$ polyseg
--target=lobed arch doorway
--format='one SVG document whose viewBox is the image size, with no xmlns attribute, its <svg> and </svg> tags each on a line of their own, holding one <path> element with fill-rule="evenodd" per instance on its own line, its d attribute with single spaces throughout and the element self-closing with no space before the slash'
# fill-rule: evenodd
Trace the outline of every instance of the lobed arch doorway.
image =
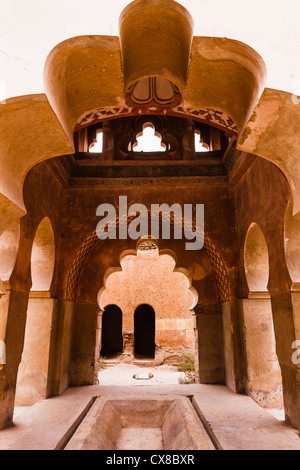
<svg viewBox="0 0 300 470">
<path fill-rule="evenodd" d="M 136 308 L 134 315 L 134 353 L 135 357 L 151 358 L 155 358 L 155 311 L 150 305 L 146 304 L 142 304 Z"/>
<path fill-rule="evenodd" d="M 277 353 L 271 298 L 268 290 L 270 267 L 268 246 L 263 231 L 257 223 L 253 222 L 249 227 L 244 241 L 244 270 L 249 292 L 248 298 L 243 300 L 244 347 L 246 360 L 245 364 L 246 370 L 246 379 L 245 383 L 246 393 L 263 408 L 283 408 L 282 375 Z"/>
<path fill-rule="evenodd" d="M 32 284 L 27 306 L 25 320 L 26 318 L 22 354 L 18 369 L 17 377 L 15 401 L 15 406 L 31 406 L 39 400 L 44 399 L 48 396 L 50 383 L 50 374 L 49 357 L 51 346 L 51 339 L 52 335 L 54 302 L 51 293 L 51 289 L 54 271 L 56 251 L 55 242 L 55 237 L 51 221 L 48 217 L 44 217 L 40 222 L 36 230 L 32 244 L 30 263 Z"/>
<path fill-rule="evenodd" d="M 101 348 L 100 352 L 101 356 L 107 358 L 119 355 L 123 352 L 123 345 L 122 322 L 122 310 L 116 305 L 112 304 L 105 307 L 102 317 L 102 327 Z"/>
</svg>

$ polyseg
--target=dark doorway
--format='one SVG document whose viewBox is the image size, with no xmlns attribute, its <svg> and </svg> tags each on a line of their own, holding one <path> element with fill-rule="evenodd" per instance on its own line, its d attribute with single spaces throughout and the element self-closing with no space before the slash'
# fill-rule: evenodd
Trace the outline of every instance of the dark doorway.
<svg viewBox="0 0 300 470">
<path fill-rule="evenodd" d="M 101 356 L 106 358 L 115 356 L 121 354 L 123 351 L 122 321 L 122 311 L 118 306 L 114 305 L 108 305 L 104 310 L 102 318 L 102 337 Z"/>
<path fill-rule="evenodd" d="M 151 358 L 155 358 L 155 313 L 153 308 L 150 305 L 144 304 L 137 307 L 134 316 L 134 353 L 136 357 Z"/>
</svg>

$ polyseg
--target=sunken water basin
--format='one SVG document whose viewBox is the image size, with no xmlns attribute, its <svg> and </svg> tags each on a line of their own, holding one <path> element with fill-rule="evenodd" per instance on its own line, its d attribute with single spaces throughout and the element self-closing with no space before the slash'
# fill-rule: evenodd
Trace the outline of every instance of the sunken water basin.
<svg viewBox="0 0 300 470">
<path fill-rule="evenodd" d="M 115 399 L 97 398 L 65 448 L 65 450 L 212 450 L 213 446 L 189 399 L 185 396 L 175 397 L 152 397 L 147 399 L 137 398 Z"/>
</svg>

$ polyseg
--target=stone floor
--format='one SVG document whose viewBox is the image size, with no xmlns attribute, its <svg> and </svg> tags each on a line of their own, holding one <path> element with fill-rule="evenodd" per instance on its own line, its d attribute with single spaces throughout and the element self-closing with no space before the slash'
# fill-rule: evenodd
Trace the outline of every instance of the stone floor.
<svg viewBox="0 0 300 470">
<path fill-rule="evenodd" d="M 237 395 L 222 385 L 178 385 L 178 373 L 173 369 L 168 368 L 157 370 L 151 380 L 135 380 L 132 376 L 134 372 L 145 376 L 149 371 L 144 367 L 131 366 L 127 367 L 104 369 L 99 376 L 101 385 L 69 388 L 62 396 L 40 401 L 30 407 L 17 407 L 14 418 L 14 425 L 7 429 L 0 431 L 0 450 L 48 450 L 63 449 L 94 402 L 95 398 L 101 396 L 130 398 L 135 397 L 149 399 L 154 395 L 184 395 L 192 397 L 192 402 L 215 447 L 224 450 L 300 450 L 299 432 L 283 421 L 281 410 L 273 410 L 267 411 L 258 406 L 250 397 L 243 395 Z"/>
<path fill-rule="evenodd" d="M 99 383 L 102 385 L 129 385 L 133 386 L 138 385 L 138 386 L 147 385 L 165 385 L 178 384 L 179 379 L 185 375 L 181 372 L 178 372 L 177 368 L 174 366 L 165 365 L 152 367 L 147 365 L 147 361 L 144 361 L 144 366 L 139 366 L 134 364 L 116 363 L 112 363 L 112 365 L 101 370 L 98 375 Z M 132 376 L 146 376 L 150 374 L 154 376 L 149 380 L 138 380 Z"/>
</svg>

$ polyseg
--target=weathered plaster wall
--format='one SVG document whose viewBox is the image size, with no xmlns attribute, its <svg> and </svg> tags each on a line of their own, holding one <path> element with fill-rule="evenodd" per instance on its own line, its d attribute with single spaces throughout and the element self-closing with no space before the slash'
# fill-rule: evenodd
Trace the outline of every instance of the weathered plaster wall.
<svg viewBox="0 0 300 470">
<path fill-rule="evenodd" d="M 72 335 L 72 351 L 71 355 L 72 359 L 70 367 L 70 385 L 90 385 L 98 382 L 97 374 L 98 370 L 97 364 L 95 364 L 97 357 L 97 344 L 99 344 L 99 338 L 97 338 L 97 316 L 99 309 L 97 302 L 93 303 L 79 303 L 74 305 L 74 323 Z"/>
<path fill-rule="evenodd" d="M 246 387 L 247 394 L 253 398 L 259 404 L 267 408 L 283 408 L 282 383 L 281 371 L 276 353 L 272 311 L 270 299 L 266 298 L 252 298 L 250 299 L 243 299 L 243 313 L 244 335 L 246 355 L 246 372 L 247 376 Z"/>
<path fill-rule="evenodd" d="M 284 244 L 284 221 L 286 209 L 290 193 L 289 185 L 285 177 L 277 167 L 263 159 L 257 157 L 247 172 L 239 181 L 234 188 L 237 214 L 240 243 L 240 272 L 243 283 L 243 297 L 247 297 L 249 291 L 244 272 L 244 244 L 249 227 L 254 222 L 259 226 L 265 238 L 269 256 L 269 264 L 270 272 L 268 289 L 275 293 L 290 289 L 290 278 L 286 266 Z"/>
<path fill-rule="evenodd" d="M 164 202 L 170 205 L 174 203 L 205 204 L 205 225 L 207 232 L 219 250 L 227 268 L 232 294 L 237 296 L 239 292 L 237 261 L 238 253 L 235 214 L 232 192 L 227 185 L 180 185 L 164 187 L 163 186 L 143 185 L 100 187 L 96 184 L 93 188 L 81 187 L 71 187 L 66 199 L 62 225 L 59 259 L 56 272 L 55 290 L 61 298 L 65 295 L 69 270 L 78 251 L 87 238 L 95 229 L 100 219 L 96 217 L 96 208 L 103 202 L 114 204 L 118 212 L 118 195 L 128 195 L 128 206 L 139 201 L 147 206 Z M 103 284 L 103 278 L 107 269 L 120 266 L 120 254 L 126 250 L 136 250 L 136 240 L 98 240 L 88 254 L 80 275 L 77 297 L 77 304 L 94 305 L 99 291 Z M 211 264 L 205 250 L 194 252 L 185 250 L 185 240 L 159 240 L 159 249 L 170 249 L 177 255 L 177 266 L 188 269 L 192 276 L 192 284 L 197 291 L 200 305 L 217 305 L 219 301 L 217 288 Z M 95 329 L 93 315 L 83 327 L 84 307 L 81 314 L 74 317 L 73 332 L 73 345 L 76 345 L 76 368 L 80 364 L 80 373 L 75 372 L 74 381 L 85 382 L 85 371 L 90 371 L 91 357 L 92 351 L 95 346 Z M 216 362 L 207 373 L 203 371 L 203 382 L 220 381 L 223 377 L 222 351 L 218 348 Z M 213 351 L 213 333 L 205 335 L 203 327 L 199 339 L 201 346 L 199 350 L 203 356 L 203 369 L 209 369 L 207 351 Z M 216 321 L 213 314 L 211 327 L 206 328 L 213 330 L 216 337 L 223 339 L 221 316 Z M 82 334 L 86 335 L 86 341 L 83 346 L 81 339 Z M 174 331 L 163 334 L 174 336 Z M 84 347 L 90 352 L 85 354 Z M 92 376 L 89 372 L 90 381 Z"/>
<path fill-rule="evenodd" d="M 222 317 L 222 309 L 220 305 L 207 305 L 209 306 L 198 305 L 195 310 L 197 317 L 198 354 L 199 383 L 224 383 L 225 379 L 224 348 Z"/>
<path fill-rule="evenodd" d="M 19 367 L 17 384 L 16 401 L 16 406 L 28 406 L 33 404 L 40 399 L 47 399 L 47 393 L 49 366 L 52 326 L 53 328 L 53 317 L 55 312 L 56 304 L 55 300 L 50 298 L 43 298 L 30 298 L 28 304 L 24 343 L 24 347 L 22 355 L 22 360 Z"/>
<path fill-rule="evenodd" d="M 121 267 L 110 273 L 108 272 L 105 281 L 105 288 L 99 291 L 98 299 L 99 305 L 102 310 L 108 305 L 115 304 L 119 306 L 123 315 L 123 333 L 134 335 L 134 315 L 137 307 L 143 304 L 151 305 L 155 313 L 155 342 L 156 346 L 155 357 L 161 360 L 166 357 L 187 352 L 194 352 L 194 336 L 192 316 L 194 308 L 198 300 L 198 296 L 191 284 L 189 271 L 181 270 L 180 266 L 176 266 L 176 254 L 161 252 L 157 249 L 149 251 L 139 251 L 126 254 L 121 258 Z"/>
<path fill-rule="evenodd" d="M 231 190 L 224 184 L 182 184 L 165 186 L 149 184 L 134 185 L 134 179 L 131 186 L 113 186 L 71 187 L 67 195 L 62 225 L 60 252 L 64 254 L 57 267 L 56 289 L 60 298 L 65 295 L 69 271 L 76 254 L 87 238 L 95 230 L 100 218 L 96 216 L 96 210 L 99 205 L 105 202 L 113 205 L 118 213 L 118 205 L 119 195 L 128 196 L 128 207 L 132 204 L 140 202 L 150 208 L 152 204 L 160 204 L 164 202 L 170 206 L 174 203 L 185 204 L 205 204 L 205 229 L 221 254 L 227 269 L 232 295 L 236 296 L 238 292 L 237 256 L 238 254 L 234 204 Z M 95 301 L 98 292 L 102 285 L 103 276 L 107 268 L 119 265 L 119 256 L 125 249 L 135 249 L 135 241 L 129 240 L 113 240 L 97 241 L 87 257 L 85 264 L 81 273 L 78 294 L 78 301 Z M 193 284 L 197 291 L 202 304 L 218 303 L 216 287 L 213 278 L 211 265 L 204 250 L 197 252 L 185 251 L 185 240 L 172 240 L 159 240 L 160 249 L 170 249 L 175 252 L 178 260 L 178 265 L 187 269 L 192 273 Z"/>
<path fill-rule="evenodd" d="M 31 252 L 36 231 L 42 219 L 48 216 L 52 225 L 56 254 L 58 250 L 60 224 L 60 213 L 57 209 L 57 201 L 62 199 L 62 186 L 54 176 L 47 164 L 33 168 L 26 182 L 24 192 L 27 215 L 20 220 L 20 238 L 17 255 L 9 281 L 10 289 L 7 294 L 1 300 L 1 334 L 6 344 L 6 357 L 7 361 L 0 372 L 0 399 L 1 403 L 0 428 L 11 422 L 12 418 L 18 369 L 20 363 L 24 345 L 27 311 L 30 319 L 32 312 L 32 301 L 28 311 L 29 292 L 32 286 L 31 273 Z M 49 331 L 44 321 L 39 325 L 34 321 L 28 332 L 32 333 L 29 343 L 25 347 L 26 354 L 30 359 L 27 364 L 26 374 L 36 373 L 43 375 L 42 381 L 34 384 L 35 390 L 27 386 L 27 392 L 25 388 L 19 387 L 19 392 L 24 398 L 28 391 L 31 396 L 31 401 L 34 393 L 36 398 L 40 391 L 40 386 L 42 382 L 43 394 L 51 394 L 52 379 L 50 374 L 46 374 L 45 363 L 47 355 L 52 348 L 52 335 L 50 342 Z M 35 357 L 35 349 L 38 345 L 38 356 L 44 360 L 44 365 L 38 364 L 39 371 L 35 371 L 36 365 L 34 360 L 40 360 Z M 48 292 L 47 303 L 51 304 L 51 297 L 54 293 Z M 48 318 L 43 309 L 38 309 L 40 314 L 45 314 L 50 322 L 51 313 Z M 53 336 L 59 333 L 54 327 Z M 47 339 L 45 339 L 45 331 L 47 331 Z M 32 299 L 33 303 L 38 299 Z"/>
<path fill-rule="evenodd" d="M 243 297 L 247 299 L 249 292 L 244 272 L 243 253 L 245 239 L 249 226 L 254 222 L 259 226 L 264 236 L 268 250 L 269 258 L 269 276 L 268 289 L 271 296 L 272 313 L 275 335 L 276 351 L 281 369 L 284 402 L 286 417 L 298 428 L 300 421 L 300 396 L 297 366 L 292 361 L 292 344 L 296 339 L 296 329 L 297 323 L 296 318 L 299 314 L 293 302 L 293 297 L 291 292 L 292 282 L 287 267 L 285 256 L 284 226 L 286 210 L 290 195 L 290 190 L 287 180 L 278 168 L 265 160 L 257 157 L 247 172 L 235 186 L 235 195 L 240 243 L 240 256 L 241 278 L 243 282 Z M 270 382 L 270 389 L 274 386 Z"/>
</svg>

